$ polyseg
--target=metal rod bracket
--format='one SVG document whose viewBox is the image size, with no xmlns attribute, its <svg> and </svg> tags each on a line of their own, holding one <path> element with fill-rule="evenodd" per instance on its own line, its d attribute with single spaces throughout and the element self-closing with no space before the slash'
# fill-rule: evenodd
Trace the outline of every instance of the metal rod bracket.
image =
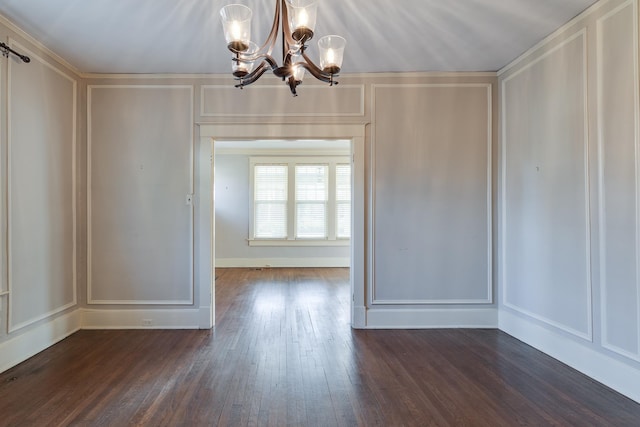
<svg viewBox="0 0 640 427">
<path fill-rule="evenodd" d="M 26 55 L 21 54 L 18 52 L 14 50 L 4 43 L 0 41 L 0 50 L 2 54 L 5 58 L 8 58 L 10 53 L 14 54 L 15 55 L 20 58 L 23 62 L 28 63 L 29 63 L 31 59 Z"/>
</svg>

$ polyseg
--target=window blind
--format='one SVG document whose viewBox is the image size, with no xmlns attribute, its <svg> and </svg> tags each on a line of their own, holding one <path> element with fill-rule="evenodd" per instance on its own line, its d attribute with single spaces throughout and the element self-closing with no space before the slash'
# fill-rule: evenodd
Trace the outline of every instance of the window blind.
<svg viewBox="0 0 640 427">
<path fill-rule="evenodd" d="M 287 238 L 287 232 L 288 167 L 288 165 L 264 164 L 260 165 L 255 165 L 254 172 L 254 205 L 255 209 L 254 218 L 254 233 L 256 238 Z"/>
<path fill-rule="evenodd" d="M 296 238 L 327 238 L 327 217 L 326 213 L 327 209 L 328 193 L 328 165 L 316 164 L 318 165 L 295 165 L 295 188 L 296 210 Z"/>
<path fill-rule="evenodd" d="M 336 238 L 350 238 L 351 234 L 350 225 L 351 227 L 351 166 L 348 164 L 338 164 L 336 167 Z"/>
</svg>

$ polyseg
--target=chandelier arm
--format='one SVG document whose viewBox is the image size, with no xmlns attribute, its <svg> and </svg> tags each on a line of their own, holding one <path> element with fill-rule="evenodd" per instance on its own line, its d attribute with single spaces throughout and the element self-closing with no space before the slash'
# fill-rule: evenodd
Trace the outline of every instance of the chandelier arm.
<svg viewBox="0 0 640 427">
<path fill-rule="evenodd" d="M 294 64 L 292 64 L 293 54 L 291 50 L 290 50 L 286 52 L 286 53 L 283 57 L 283 66 L 289 66 L 289 67 Z"/>
<path fill-rule="evenodd" d="M 260 78 L 263 74 L 267 72 L 268 67 L 264 66 L 263 62 L 263 66 L 254 71 L 246 77 L 241 79 L 240 78 L 240 83 L 236 85 L 236 87 L 240 87 L 247 86 L 253 83 Z"/>
<path fill-rule="evenodd" d="M 266 68 L 263 68 L 261 72 L 257 74 L 253 77 L 249 79 L 246 78 L 238 79 L 241 82 L 234 86 L 242 89 L 242 88 L 251 84 L 255 83 L 255 81 L 259 79 L 267 70 Z"/>
<path fill-rule="evenodd" d="M 337 82 L 333 81 L 331 75 L 327 75 L 323 73 L 316 67 L 311 64 L 304 62 L 299 62 L 293 65 L 304 67 L 308 71 L 309 71 L 312 76 L 321 81 L 327 83 L 332 84 L 337 84 Z"/>
<path fill-rule="evenodd" d="M 271 56 L 267 54 L 258 54 L 253 56 L 247 57 L 238 57 L 232 58 L 232 61 L 243 63 L 250 63 L 262 59 L 262 63 L 267 62 L 272 69 L 274 69 L 278 67 L 276 60 Z"/>
<path fill-rule="evenodd" d="M 276 5 L 272 27 L 266 41 L 263 45 L 259 50 L 260 51 L 268 47 L 267 54 L 269 56 L 271 56 L 276 42 L 278 29 L 279 25 L 281 11 L 281 7 L 280 0 L 276 0 Z"/>
<path fill-rule="evenodd" d="M 240 84 L 236 85 L 236 87 L 240 87 L 248 85 L 253 83 L 259 78 L 270 68 L 272 68 L 267 61 L 263 61 L 261 64 L 250 73 L 245 76 L 241 77 L 236 77 L 236 80 L 240 80 Z"/>
<path fill-rule="evenodd" d="M 305 61 L 304 63 L 300 63 L 303 67 L 309 71 L 316 79 L 332 84 L 338 84 L 332 79 L 338 74 L 333 74 L 327 73 L 323 71 L 308 57 L 304 51 L 303 51 L 301 55 Z"/>
<path fill-rule="evenodd" d="M 293 76 L 291 76 L 287 79 L 287 83 L 293 96 L 296 97 L 298 96 L 297 93 L 296 87 L 301 83 L 301 81 L 297 81 Z"/>
<path fill-rule="evenodd" d="M 280 0 L 282 4 L 282 24 L 283 42 L 286 41 L 286 49 L 289 53 L 291 50 L 291 46 L 298 46 L 298 44 L 293 38 L 291 29 L 289 25 L 288 14 L 288 10 L 285 3 L 285 0 Z"/>
</svg>

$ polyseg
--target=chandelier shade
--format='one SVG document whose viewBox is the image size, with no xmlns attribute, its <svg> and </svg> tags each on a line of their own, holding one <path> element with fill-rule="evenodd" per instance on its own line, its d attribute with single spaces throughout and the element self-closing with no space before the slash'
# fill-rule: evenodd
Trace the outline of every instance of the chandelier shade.
<svg viewBox="0 0 640 427">
<path fill-rule="evenodd" d="M 223 26 L 224 35 L 229 49 L 233 51 L 244 52 L 249 48 L 249 43 L 251 39 L 251 26 L 252 12 L 249 7 L 239 4 L 232 4 L 226 6 L 221 9 L 220 13 Z"/>
<path fill-rule="evenodd" d="M 235 87 L 242 88 L 257 81 L 266 71 L 270 70 L 288 84 L 292 94 L 297 97 L 296 87 L 302 82 L 306 70 L 318 80 L 328 83 L 331 87 L 339 82 L 333 80 L 341 70 L 346 40 L 340 36 L 332 35 L 323 37 L 317 42 L 320 55 L 320 66 L 316 65 L 307 55 L 307 42 L 313 38 L 316 25 L 318 4 L 316 0 L 276 0 L 275 14 L 271 30 L 263 45 L 259 46 L 251 40 L 251 27 L 252 11 L 246 5 L 236 4 L 225 5 L 220 12 L 224 35 L 229 50 L 233 53 L 232 64 L 232 74 L 238 82 Z M 282 62 L 280 66 L 272 55 L 278 36 L 280 32 L 282 43 Z"/>
<path fill-rule="evenodd" d="M 232 61 L 232 74 L 237 78 L 241 78 L 246 76 L 251 73 L 255 65 L 255 61 L 250 59 L 256 55 L 259 49 L 258 45 L 253 42 L 249 41 L 246 50 L 239 54 L 239 58 L 243 60 Z"/>
<path fill-rule="evenodd" d="M 325 36 L 318 41 L 318 45 L 320 53 L 320 68 L 332 74 L 337 74 L 340 70 L 343 59 L 344 51 L 346 44 L 346 40 L 339 36 L 332 35 L 330 36 Z"/>
<path fill-rule="evenodd" d="M 296 42 L 303 43 L 307 40 L 310 40 L 313 36 L 315 28 L 317 15 L 317 1 L 311 0 L 288 0 L 287 4 L 289 19 L 289 26 L 292 32 L 292 37 Z"/>
</svg>

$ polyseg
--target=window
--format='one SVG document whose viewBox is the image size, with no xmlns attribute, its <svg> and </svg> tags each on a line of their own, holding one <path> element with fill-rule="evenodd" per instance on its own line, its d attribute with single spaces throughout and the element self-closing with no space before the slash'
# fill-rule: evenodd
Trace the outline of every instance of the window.
<svg viewBox="0 0 640 427">
<path fill-rule="evenodd" d="M 253 207 L 251 217 L 249 245 L 304 245 L 331 244 L 336 245 L 347 244 L 350 238 L 351 214 L 351 168 L 347 157 L 321 157 L 288 158 L 251 157 Z"/>
<path fill-rule="evenodd" d="M 254 185 L 254 193 L 255 237 L 260 238 L 287 238 L 287 230 L 288 165 L 281 165 L 274 164 L 270 165 L 256 165 L 254 171 L 255 180 Z"/>
<path fill-rule="evenodd" d="M 328 178 L 328 165 L 311 165 L 295 165 L 295 198 L 296 210 L 295 233 L 296 238 L 307 238 L 324 239 L 328 238 L 327 227 Z"/>
<path fill-rule="evenodd" d="M 336 238 L 350 238 L 351 232 L 350 228 L 351 224 L 351 169 L 349 164 L 340 164 L 336 166 Z"/>
</svg>

